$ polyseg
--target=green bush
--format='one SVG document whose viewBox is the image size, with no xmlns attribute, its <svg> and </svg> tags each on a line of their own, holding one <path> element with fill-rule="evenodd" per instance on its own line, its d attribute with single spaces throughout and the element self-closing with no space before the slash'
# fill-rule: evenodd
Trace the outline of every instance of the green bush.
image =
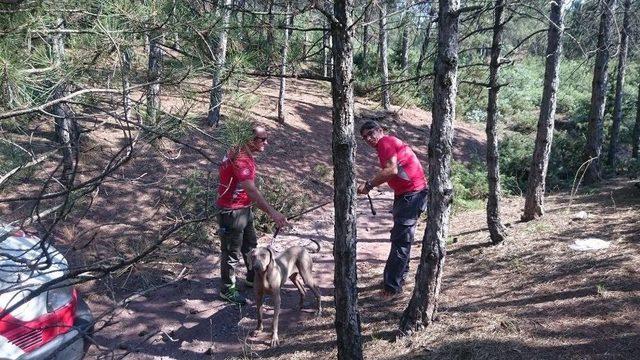
<svg viewBox="0 0 640 360">
<path fill-rule="evenodd" d="M 296 215 L 310 207 L 310 199 L 306 191 L 298 186 L 287 181 L 276 178 L 268 177 L 264 177 L 257 178 L 257 184 L 266 201 L 287 217 Z M 257 230 L 266 233 L 273 233 L 275 229 L 275 225 L 265 212 L 259 210 L 255 212 L 254 224 Z"/>
<path fill-rule="evenodd" d="M 487 196 L 488 192 L 488 184 L 486 167 L 481 162 L 476 162 L 469 164 L 465 164 L 454 161 L 452 164 L 452 179 L 454 191 L 454 200 L 453 205 L 455 211 L 460 211 L 468 209 L 474 209 L 482 207 Z"/>
<path fill-rule="evenodd" d="M 215 180 L 207 173 L 196 170 L 183 177 L 180 184 L 172 188 L 174 192 L 174 195 L 178 202 L 177 207 L 182 214 L 194 218 L 203 216 L 207 212 L 213 218 L 215 218 L 215 202 L 217 198 L 217 190 L 214 185 Z M 210 236 L 209 228 L 212 223 L 204 222 L 196 222 L 183 227 L 179 232 L 179 236 L 188 239 L 190 244 L 198 246 L 207 246 L 212 242 L 217 243 L 219 240 Z"/>
<path fill-rule="evenodd" d="M 526 187 L 527 178 L 534 147 L 534 138 L 518 133 L 513 133 L 503 137 L 499 144 L 501 179 L 502 188 L 505 192 L 515 194 L 521 194 Z"/>
<path fill-rule="evenodd" d="M 583 162 L 582 156 L 586 141 L 585 131 L 576 132 L 562 131 L 555 131 L 550 157 L 546 181 L 548 189 L 557 189 L 570 187 L 580 166 Z"/>
</svg>

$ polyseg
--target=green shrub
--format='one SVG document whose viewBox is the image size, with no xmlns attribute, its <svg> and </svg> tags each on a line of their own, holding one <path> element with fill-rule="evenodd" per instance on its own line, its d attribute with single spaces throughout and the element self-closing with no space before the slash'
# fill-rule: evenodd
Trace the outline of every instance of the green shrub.
<svg viewBox="0 0 640 360">
<path fill-rule="evenodd" d="M 264 176 L 257 179 L 257 184 L 266 201 L 287 217 L 296 215 L 310 207 L 310 199 L 306 190 L 285 180 Z M 255 212 L 254 224 L 257 230 L 266 233 L 273 233 L 275 226 L 269 217 L 265 212 L 259 210 Z"/>
<path fill-rule="evenodd" d="M 513 133 L 503 137 L 499 144 L 501 178 L 502 188 L 506 193 L 517 194 L 521 194 L 526 187 L 527 178 L 534 147 L 534 140 L 532 137 L 517 133 Z"/>
<path fill-rule="evenodd" d="M 17 167 L 25 164 L 29 161 L 29 157 L 24 151 L 13 145 L 5 142 L 0 142 L 0 177 L 13 169 Z M 32 174 L 32 167 L 26 176 L 30 176 L 28 174 Z"/>
<path fill-rule="evenodd" d="M 455 211 L 460 211 L 468 209 L 474 209 L 482 207 L 487 196 L 488 192 L 488 184 L 486 167 L 482 163 L 476 162 L 469 164 L 465 164 L 454 161 L 452 164 L 452 179 L 454 191 L 454 200 L 453 205 Z"/>
<path fill-rule="evenodd" d="M 214 185 L 215 180 L 207 173 L 196 170 L 183 177 L 180 184 L 172 188 L 174 192 L 174 195 L 178 202 L 176 208 L 178 208 L 182 214 L 192 218 L 201 217 L 207 212 L 213 218 L 215 218 L 215 202 L 217 198 L 217 190 Z M 209 246 L 212 242 L 217 243 L 219 239 L 210 236 L 210 222 L 196 222 L 183 227 L 179 232 L 179 236 L 187 239 L 190 244 L 197 246 Z"/>
<path fill-rule="evenodd" d="M 586 141 L 585 131 L 576 132 L 562 131 L 555 131 L 550 157 L 546 181 L 548 189 L 557 189 L 570 187 L 580 166 L 583 162 L 582 156 Z"/>
</svg>

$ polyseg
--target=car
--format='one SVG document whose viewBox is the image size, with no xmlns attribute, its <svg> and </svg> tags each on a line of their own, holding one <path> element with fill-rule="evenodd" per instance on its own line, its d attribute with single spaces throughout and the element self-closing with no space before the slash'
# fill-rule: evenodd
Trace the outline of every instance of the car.
<svg viewBox="0 0 640 360">
<path fill-rule="evenodd" d="M 4 224 L 0 224 L 0 359 L 21 360 L 46 359 L 67 360 L 83 359 L 88 347 L 87 337 L 92 334 L 94 320 L 89 308 L 76 289 L 63 280 L 51 286 L 53 280 L 59 279 L 69 272 L 68 260 L 53 246 L 42 242 L 40 238 Z M 14 309 L 8 309 L 47 283 L 51 285 L 44 291 Z"/>
</svg>

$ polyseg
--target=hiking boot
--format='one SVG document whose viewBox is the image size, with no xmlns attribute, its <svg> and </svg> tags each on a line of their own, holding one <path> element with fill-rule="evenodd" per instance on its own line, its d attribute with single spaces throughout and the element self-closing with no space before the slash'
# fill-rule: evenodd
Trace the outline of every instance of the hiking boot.
<svg viewBox="0 0 640 360">
<path fill-rule="evenodd" d="M 226 290 L 221 291 L 220 296 L 223 299 L 229 302 L 234 303 L 240 305 L 246 305 L 246 298 L 241 294 L 238 291 L 235 287 L 231 287 Z"/>
</svg>

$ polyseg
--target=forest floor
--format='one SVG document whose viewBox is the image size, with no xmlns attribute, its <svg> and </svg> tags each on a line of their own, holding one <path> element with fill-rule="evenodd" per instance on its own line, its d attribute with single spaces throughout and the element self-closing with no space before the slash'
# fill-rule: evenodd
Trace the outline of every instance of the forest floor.
<svg viewBox="0 0 640 360">
<path fill-rule="evenodd" d="M 412 252 L 411 268 L 402 297 L 386 302 L 380 296 L 382 272 L 389 248 L 392 194 L 387 186 L 373 192 L 372 197 L 379 214 L 372 216 L 366 198 L 358 200 L 358 291 L 365 359 L 537 359 L 634 358 L 640 351 L 640 201 L 640 190 L 631 180 L 619 178 L 604 181 L 597 187 L 580 189 L 574 196 L 562 191 L 546 198 L 546 216 L 527 223 L 518 221 L 525 201 L 520 197 L 503 197 L 502 214 L 509 231 L 509 240 L 498 246 L 490 246 L 484 209 L 456 212 L 451 217 L 446 263 L 437 321 L 424 331 L 396 340 L 397 325 L 410 297 L 419 260 L 424 223 L 419 226 Z M 81 288 L 95 314 L 110 313 L 97 333 L 88 358 L 104 357 L 104 351 L 131 359 L 299 359 L 336 358 L 333 293 L 333 205 L 327 205 L 296 220 L 292 229 L 277 237 L 276 248 L 308 243 L 309 237 L 321 243 L 321 252 L 313 255 L 314 273 L 320 288 L 324 311 L 318 319 L 312 314 L 316 302 L 309 293 L 302 311 L 297 310 L 298 291 L 291 285 L 285 286 L 280 323 L 281 347 L 268 348 L 272 314 L 271 299 L 267 298 L 266 331 L 258 336 L 249 336 L 257 321 L 254 302 L 242 308 L 219 300 L 219 254 L 210 243 L 176 261 L 176 271 L 163 274 L 164 283 L 111 312 L 115 301 L 139 285 L 155 282 L 142 264 L 99 283 L 90 283 Z M 80 227 L 65 226 L 57 235 L 69 247 L 91 228 L 119 239 L 107 244 L 97 244 L 100 238 L 71 259 L 87 263 L 100 258 L 101 250 L 130 249 L 143 240 L 138 234 L 151 234 L 158 224 L 148 219 L 172 205 L 167 196 L 190 172 L 215 170 L 215 166 L 193 153 L 179 151 L 170 142 L 157 143 L 99 190 Z M 285 126 L 276 123 L 277 82 L 269 80 L 256 90 L 260 101 L 249 111 L 270 129 L 267 151 L 257 159 L 259 174 L 276 177 L 308 191 L 313 205 L 331 200 L 331 143 L 331 99 L 328 85 L 311 81 L 293 80 L 288 83 L 287 118 Z M 376 104 L 360 98 L 356 100 L 357 127 L 364 118 L 382 119 L 396 135 L 411 145 L 425 165 L 430 113 L 416 108 L 396 108 L 389 115 L 376 109 Z M 485 138 L 481 125 L 456 122 L 453 157 L 463 162 L 484 158 Z M 358 138 L 357 158 L 359 178 L 366 179 L 377 167 L 376 153 Z M 593 252 L 579 252 L 568 248 L 575 240 L 596 237 L 611 242 L 610 248 Z M 122 130 L 114 129 L 94 132 L 95 147 L 117 143 Z M 221 146 L 189 133 L 186 139 L 218 156 L 223 150 Z M 571 220 L 578 211 L 587 211 L 587 219 Z M 271 240 L 268 234 L 259 239 L 261 246 Z M 251 289 L 240 288 L 251 299 Z"/>
</svg>

